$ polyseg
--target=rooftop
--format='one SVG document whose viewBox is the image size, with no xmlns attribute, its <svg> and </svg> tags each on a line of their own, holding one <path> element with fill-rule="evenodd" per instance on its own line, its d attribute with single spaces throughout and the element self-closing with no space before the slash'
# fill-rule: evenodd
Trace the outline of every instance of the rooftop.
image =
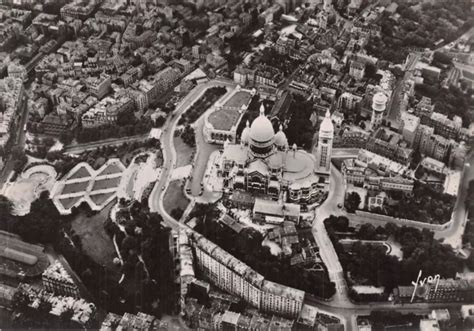
<svg viewBox="0 0 474 331">
<path fill-rule="evenodd" d="M 304 299 L 305 292 L 294 288 L 289 287 L 276 283 L 269 281 L 264 281 L 262 288 L 262 290 L 265 290 L 275 295 L 288 298 L 297 301 L 303 301 Z"/>
<path fill-rule="evenodd" d="M 315 306 L 311 306 L 306 304 L 304 304 L 301 310 L 298 318 L 298 322 L 305 325 L 314 326 L 315 323 L 318 310 Z"/>
<path fill-rule="evenodd" d="M 291 203 L 287 203 L 281 204 L 277 201 L 261 199 L 262 198 L 256 198 L 255 203 L 253 211 L 256 212 L 271 215 L 283 216 L 298 217 L 300 216 L 300 205 Z"/>
<path fill-rule="evenodd" d="M 64 268 L 62 264 L 57 260 L 43 272 L 43 276 L 46 277 L 53 278 L 53 279 L 72 284 L 75 284 L 72 278 L 67 272 Z"/>
</svg>

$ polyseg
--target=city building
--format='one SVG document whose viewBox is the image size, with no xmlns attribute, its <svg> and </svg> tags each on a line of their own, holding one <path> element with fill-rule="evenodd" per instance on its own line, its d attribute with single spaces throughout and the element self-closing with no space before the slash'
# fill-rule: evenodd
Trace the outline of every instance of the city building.
<svg viewBox="0 0 474 331">
<path fill-rule="evenodd" d="M 111 86 L 111 79 L 109 75 L 104 74 L 99 77 L 88 77 L 86 80 L 86 84 L 88 89 L 90 93 L 98 99 L 102 99 L 110 90 Z"/>
<path fill-rule="evenodd" d="M 26 68 L 22 65 L 17 63 L 11 62 L 8 66 L 7 70 L 9 78 L 10 77 L 21 79 L 24 83 L 27 79 L 27 73 Z"/>
<path fill-rule="evenodd" d="M 365 72 L 365 64 L 361 62 L 355 61 L 351 61 L 350 64 L 349 71 L 349 75 L 357 80 L 361 80 L 364 78 Z"/>
<path fill-rule="evenodd" d="M 379 92 L 374 95 L 372 105 L 372 113 L 370 125 L 370 130 L 374 130 L 379 127 L 382 123 L 383 118 L 384 114 L 387 104 L 388 99 L 386 95 L 381 92 Z"/>
<path fill-rule="evenodd" d="M 83 114 L 81 119 L 83 127 L 96 127 L 107 124 L 112 124 L 116 122 L 118 114 L 123 111 L 129 111 L 133 110 L 134 103 L 128 96 L 123 96 L 118 98 L 112 97 L 107 97 L 103 99 L 93 107 Z"/>
<path fill-rule="evenodd" d="M 263 276 L 254 271 L 254 270 L 199 234 L 193 232 L 190 236 L 190 242 L 195 251 L 197 266 L 204 276 L 211 281 L 214 285 L 223 290 L 237 296 L 261 311 L 266 313 L 277 314 L 289 317 L 296 318 L 299 314 L 303 305 L 304 297 L 304 292 L 296 289 L 265 280 Z"/>
<path fill-rule="evenodd" d="M 300 205 L 293 203 L 284 203 L 281 201 L 266 200 L 260 198 L 256 198 L 255 201 L 252 214 L 254 220 L 266 223 L 273 224 L 281 224 L 285 221 L 291 221 L 298 225 L 300 216 Z"/>
<path fill-rule="evenodd" d="M 66 311 L 72 312 L 71 320 L 82 325 L 84 327 L 89 323 L 96 318 L 96 308 L 94 304 L 85 300 L 66 296 L 58 296 L 48 291 L 42 290 L 25 283 L 21 283 L 17 290 L 30 297 L 30 302 L 28 305 L 32 310 L 40 308 L 39 304 L 42 300 L 52 305 L 49 313 L 52 318 L 60 318 L 62 314 Z"/>
<path fill-rule="evenodd" d="M 380 127 L 373 136 L 369 137 L 366 143 L 363 147 L 369 151 L 403 164 L 407 164 L 411 161 L 413 153 L 413 149 L 407 147 L 407 143 L 403 141 L 402 135 L 395 132 L 387 129 L 383 127 Z"/>
<path fill-rule="evenodd" d="M 0 146 L 5 146 L 10 138 L 10 132 L 16 129 L 20 113 L 20 110 L 24 101 L 24 92 L 22 80 L 17 78 L 8 77 L 0 80 Z"/>
<path fill-rule="evenodd" d="M 258 64 L 256 68 L 254 75 L 254 83 L 257 85 L 264 85 L 272 87 L 277 87 L 283 83 L 284 77 L 283 72 L 277 68 L 266 65 Z M 247 79 L 251 80 L 251 76 L 247 75 Z"/>
<path fill-rule="evenodd" d="M 316 320 L 318 312 L 318 310 L 316 307 L 306 304 L 304 304 L 299 315 L 295 325 L 298 330 L 302 330 L 307 331 L 317 330 L 317 325 Z"/>
<path fill-rule="evenodd" d="M 420 320 L 419 329 L 421 331 L 436 331 L 441 330 L 438 321 L 435 319 L 422 319 Z"/>
<path fill-rule="evenodd" d="M 185 299 L 188 293 L 190 284 L 196 279 L 195 276 L 194 267 L 193 269 L 194 260 L 192 251 L 186 231 L 179 231 L 178 238 L 179 269 L 180 293 L 180 304 L 183 309 L 185 305 Z"/>
<path fill-rule="evenodd" d="M 11 307 L 13 303 L 14 297 L 17 291 L 17 288 L 1 283 L 0 284 L 0 306 L 9 308 Z"/>
<path fill-rule="evenodd" d="M 423 155 L 431 157 L 441 161 L 447 161 L 448 154 L 452 145 L 454 145 L 454 141 L 446 138 L 440 135 L 433 134 L 434 131 L 433 128 L 428 127 L 428 128 L 422 125 L 421 127 L 419 148 L 419 152 Z"/>
<path fill-rule="evenodd" d="M 70 296 L 68 297 L 80 298 L 80 293 L 79 289 L 71 277 L 60 262 L 57 260 L 52 264 L 43 272 L 42 276 L 43 286 L 46 290 L 55 294 L 55 295 Z"/>
<path fill-rule="evenodd" d="M 381 191 L 391 191 L 412 192 L 414 185 L 414 180 L 409 178 L 405 178 L 404 175 L 407 169 L 405 166 L 376 155 L 367 151 L 361 150 L 357 159 L 347 159 L 342 162 L 341 167 L 341 171 L 347 184 L 363 187 L 370 190 Z"/>
<path fill-rule="evenodd" d="M 363 100 L 362 96 L 356 95 L 352 93 L 348 92 L 343 92 L 340 96 L 338 100 L 338 108 L 346 109 L 351 110 L 355 109 L 360 103 Z"/>
<path fill-rule="evenodd" d="M 97 5 L 99 5 L 100 1 L 92 0 L 85 1 L 83 0 L 74 0 L 74 1 L 65 5 L 61 7 L 60 12 L 62 18 L 70 17 L 74 18 L 83 19 L 89 18 Z"/>
<path fill-rule="evenodd" d="M 421 123 L 430 126 L 434 128 L 434 133 L 442 136 L 448 139 L 457 139 L 459 132 L 462 127 L 462 119 L 458 116 L 454 116 L 452 120 L 447 117 L 447 115 L 435 112 L 432 112 L 429 117 L 427 116 L 421 116 Z"/>
<path fill-rule="evenodd" d="M 127 313 L 120 315 L 113 313 L 108 313 L 103 321 L 99 330 L 102 331 L 123 331 L 127 330 L 140 331 L 158 330 L 162 331 L 167 330 L 167 323 L 162 322 L 154 316 L 140 312 L 136 314 Z"/>
<path fill-rule="evenodd" d="M 407 112 L 402 112 L 401 117 L 402 123 L 402 127 L 401 132 L 404 139 L 408 144 L 409 146 L 414 148 L 415 146 L 418 134 L 418 128 L 420 123 L 420 119 L 419 117 L 414 115 Z"/>
</svg>

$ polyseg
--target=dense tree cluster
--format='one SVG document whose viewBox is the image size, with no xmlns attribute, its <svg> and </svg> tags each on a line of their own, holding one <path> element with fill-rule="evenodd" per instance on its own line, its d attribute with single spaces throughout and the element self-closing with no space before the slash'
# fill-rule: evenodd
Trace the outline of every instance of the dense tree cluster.
<svg viewBox="0 0 474 331">
<path fill-rule="evenodd" d="M 45 158 L 48 151 L 56 142 L 52 137 L 46 137 L 41 139 L 37 137 L 35 137 L 30 143 L 34 146 L 32 150 L 27 150 L 26 152 L 30 155 L 37 158 Z"/>
<path fill-rule="evenodd" d="M 149 132 L 152 127 L 151 121 L 147 118 L 142 117 L 139 121 L 134 115 L 133 111 L 123 111 L 119 113 L 116 124 L 108 124 L 97 127 L 88 128 L 82 127 L 77 130 L 76 137 L 77 141 L 81 143 L 89 142 L 111 138 L 118 138 L 142 134 Z"/>
<path fill-rule="evenodd" d="M 226 87 L 213 87 L 208 89 L 204 93 L 198 100 L 194 102 L 192 106 L 183 114 L 178 122 L 179 125 L 187 123 L 192 124 L 223 95 L 227 92 Z"/>
<path fill-rule="evenodd" d="M 153 138 L 138 141 L 126 142 L 117 146 L 102 146 L 96 149 L 85 151 L 77 156 L 73 157 L 58 151 L 49 152 L 46 156 L 47 160 L 52 163 L 59 175 L 65 174 L 73 168 L 77 164 L 81 162 L 88 162 L 93 168 L 97 169 L 105 163 L 109 158 L 118 158 L 123 162 L 125 166 L 129 165 L 133 157 L 142 151 L 156 148 L 157 158 L 157 166 L 161 166 L 163 161 L 160 146 L 160 141 Z"/>
<path fill-rule="evenodd" d="M 390 17 L 390 13 L 385 12 L 380 20 L 382 37 L 380 38 L 376 37 L 371 40 L 367 46 L 367 51 L 371 54 L 376 56 L 382 59 L 396 63 L 403 63 L 411 47 L 432 48 L 437 41 L 443 39 L 446 43 L 454 40 L 471 27 L 474 21 L 470 12 L 470 2 L 465 0 L 449 2 L 445 1 L 441 2 L 423 4 L 421 10 L 416 10 L 408 5 L 399 3 L 397 12 L 400 16 L 399 20 L 395 20 Z"/>
<path fill-rule="evenodd" d="M 371 212 L 388 215 L 397 218 L 413 220 L 427 223 L 442 224 L 450 221 L 455 201 L 455 197 L 435 190 L 428 185 L 416 181 L 414 187 L 412 194 L 404 194 L 401 192 L 388 192 L 389 197 L 397 202 L 392 204 L 388 203 L 384 204 L 383 209 L 375 209 Z"/>
<path fill-rule="evenodd" d="M 360 203 L 361 203 L 361 199 L 360 195 L 356 192 L 352 192 L 348 194 L 347 195 L 344 203 L 346 210 L 350 213 L 354 213 L 356 209 L 357 210 Z"/>
<path fill-rule="evenodd" d="M 406 314 L 392 310 L 385 311 L 372 311 L 368 317 L 368 318 L 372 324 L 372 330 L 377 331 L 383 331 L 387 330 L 389 326 L 395 329 L 406 329 L 406 330 L 418 327 L 421 316 L 410 313 Z"/>
<path fill-rule="evenodd" d="M 427 230 L 421 230 L 405 227 L 398 227 L 390 223 L 383 227 L 375 227 L 370 224 L 365 224 L 354 233 L 355 239 L 368 240 L 383 240 L 391 236 L 395 242 L 400 243 L 403 254 L 403 259 L 399 260 L 394 256 L 388 255 L 385 247 L 378 244 L 364 244 L 357 242 L 345 248 L 338 241 L 345 235 L 340 233 L 340 223 L 345 224 L 347 220 L 340 220 L 335 216 L 330 216 L 324 223 L 340 259 L 342 265 L 346 274 L 350 276 L 350 281 L 360 284 L 379 286 L 384 286 L 387 294 L 397 285 L 409 285 L 417 276 L 420 269 L 424 274 L 431 275 L 439 274 L 443 278 L 453 278 L 458 271 L 462 270 L 463 264 L 460 258 L 456 256 L 449 245 L 444 245 L 433 238 L 433 233 Z M 346 218 L 342 216 L 338 218 Z"/>
<path fill-rule="evenodd" d="M 435 106 L 435 111 L 444 114 L 448 115 L 449 118 L 453 118 L 456 115 L 462 118 L 463 122 L 463 126 L 467 127 L 469 125 L 474 121 L 474 110 L 471 106 L 471 96 L 474 91 L 470 90 L 463 92 L 459 87 L 451 86 L 447 89 L 441 87 L 439 83 L 433 84 L 426 84 L 424 83 L 415 85 L 415 92 L 419 97 L 424 96 L 431 98 L 432 102 Z"/>
<path fill-rule="evenodd" d="M 124 261 L 122 270 L 127 278 L 134 278 L 136 284 L 142 284 L 140 289 L 134 297 L 127 298 L 129 302 L 133 302 L 135 306 L 139 306 L 141 311 L 158 315 L 165 312 L 172 313 L 176 296 L 173 280 L 173 273 L 174 267 L 169 247 L 170 230 L 162 225 L 162 218 L 159 214 L 150 212 L 146 202 L 132 201 L 129 206 L 117 212 L 117 219 L 125 228 L 125 234 L 109 219 L 105 225 L 105 229 L 112 237 L 116 235 L 121 254 Z M 126 201 L 121 201 L 120 205 L 126 205 Z"/>
<path fill-rule="evenodd" d="M 259 63 L 265 64 L 273 67 L 277 68 L 282 71 L 285 76 L 287 76 L 294 72 L 297 68 L 302 62 L 301 60 L 297 60 L 285 54 L 278 53 L 273 47 L 266 47 L 263 51 Z"/>
<path fill-rule="evenodd" d="M 314 111 L 312 102 L 305 100 L 302 96 L 294 94 L 293 98 L 287 113 L 289 118 L 289 121 L 285 132 L 290 146 L 295 144 L 306 149 L 310 149 L 312 145 L 312 141 L 314 133 L 313 125 L 310 119 Z"/>
<path fill-rule="evenodd" d="M 39 198 L 31 204 L 30 213 L 24 216 L 16 216 L 12 214 L 13 208 L 13 203 L 4 196 L 0 196 L 0 224 L 0 229 L 6 231 L 15 233 L 19 235 L 25 240 L 30 242 L 46 244 L 55 242 L 59 232 L 61 216 L 52 202 L 49 198 L 49 193 L 46 191 L 41 193 Z"/>
<path fill-rule="evenodd" d="M 11 157 L 14 163 L 13 164 L 13 169 L 17 174 L 21 172 L 25 166 L 28 160 L 28 159 L 22 147 L 20 146 L 14 146 L 11 150 Z"/>
<path fill-rule="evenodd" d="M 193 128 L 188 124 L 187 124 L 184 129 L 181 135 L 183 142 L 192 147 L 194 147 L 196 143 L 195 138 L 195 133 Z"/>
<path fill-rule="evenodd" d="M 243 59 L 241 55 L 245 52 L 251 52 L 251 43 L 252 39 L 251 35 L 245 34 L 239 34 L 241 35 L 236 35 L 229 39 L 227 41 L 230 47 L 230 52 L 225 55 L 228 65 L 230 71 L 233 71 L 237 65 L 241 64 Z"/>
<path fill-rule="evenodd" d="M 310 294 L 324 298 L 330 298 L 335 292 L 335 288 L 334 283 L 330 282 L 325 271 L 314 271 L 306 269 L 301 266 L 290 266 L 290 258 L 272 255 L 268 246 L 262 246 L 263 236 L 257 231 L 251 228 L 246 228 L 238 234 L 216 221 L 217 211 L 211 206 L 197 205 L 195 210 L 190 215 L 190 217 L 197 217 L 198 221 L 195 229 L 207 238 L 218 245 L 226 251 L 245 263 L 261 274 L 267 279 L 285 285 L 300 289 Z"/>
</svg>

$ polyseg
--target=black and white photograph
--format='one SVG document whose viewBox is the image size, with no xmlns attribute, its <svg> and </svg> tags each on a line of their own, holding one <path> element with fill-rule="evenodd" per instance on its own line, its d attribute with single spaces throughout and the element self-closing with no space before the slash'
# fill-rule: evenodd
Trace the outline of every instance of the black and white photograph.
<svg viewBox="0 0 474 331">
<path fill-rule="evenodd" d="M 0 0 L 0 330 L 202 331 L 474 331 L 474 0 Z"/>
</svg>

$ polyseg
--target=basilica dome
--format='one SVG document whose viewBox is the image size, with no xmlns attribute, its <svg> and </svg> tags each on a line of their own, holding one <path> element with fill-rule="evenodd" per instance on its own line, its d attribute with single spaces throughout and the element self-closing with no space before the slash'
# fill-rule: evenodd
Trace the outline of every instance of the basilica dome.
<svg viewBox="0 0 474 331">
<path fill-rule="evenodd" d="M 284 132 L 283 133 L 283 128 L 281 124 L 279 130 L 276 134 L 275 137 L 275 145 L 280 148 L 286 148 L 288 147 L 288 143 L 287 138 Z"/>
<path fill-rule="evenodd" d="M 243 130 L 241 136 L 241 142 L 245 144 L 248 144 L 250 139 L 250 128 L 249 121 L 246 122 L 246 126 Z"/>
<path fill-rule="evenodd" d="M 275 135 L 271 121 L 266 117 L 264 113 L 264 109 L 263 104 L 260 109 L 260 114 L 252 123 L 250 130 L 250 137 L 253 142 L 260 143 L 265 143 L 271 141 Z"/>
</svg>

